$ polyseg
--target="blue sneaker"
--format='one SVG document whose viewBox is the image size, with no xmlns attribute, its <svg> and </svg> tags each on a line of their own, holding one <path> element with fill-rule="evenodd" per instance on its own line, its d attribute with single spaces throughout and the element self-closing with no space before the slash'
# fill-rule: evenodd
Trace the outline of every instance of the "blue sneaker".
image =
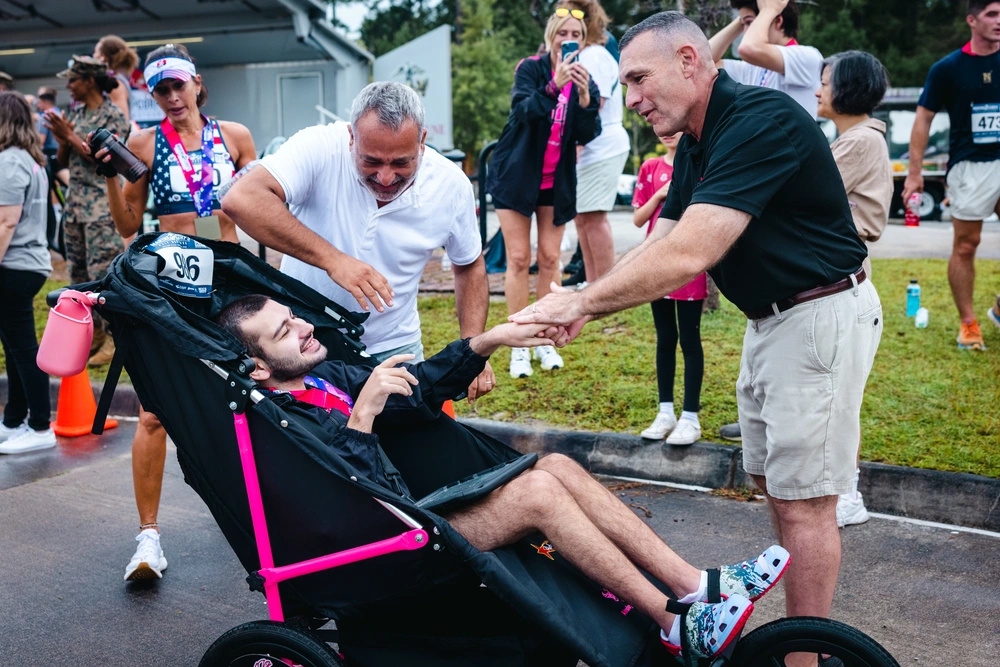
<svg viewBox="0 0 1000 667">
<path fill-rule="evenodd" d="M 742 595 L 755 602 L 776 585 L 787 569 L 790 562 L 790 554 L 781 546 L 773 545 L 755 559 L 719 568 L 720 574 L 720 591 L 723 596 Z"/>
<path fill-rule="evenodd" d="M 698 602 L 691 604 L 687 613 L 682 619 L 681 632 L 686 634 L 690 657 L 699 658 L 711 658 L 724 652 L 733 640 L 739 636 L 754 607 L 753 603 L 742 595 L 733 595 L 717 604 Z M 683 647 L 670 642 L 665 631 L 661 630 L 661 642 L 669 653 L 676 657 L 683 657 Z"/>
</svg>

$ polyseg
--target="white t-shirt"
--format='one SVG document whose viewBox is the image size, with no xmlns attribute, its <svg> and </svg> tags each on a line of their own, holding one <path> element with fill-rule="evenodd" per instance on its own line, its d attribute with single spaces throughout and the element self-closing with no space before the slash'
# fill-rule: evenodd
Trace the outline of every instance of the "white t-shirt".
<svg viewBox="0 0 1000 667">
<path fill-rule="evenodd" d="M 464 266 L 474 262 L 482 252 L 472 184 L 461 169 L 432 149 L 426 149 L 414 183 L 396 199 L 381 208 L 359 177 L 351 154 L 348 125 L 342 121 L 332 125 L 309 127 L 298 132 L 277 151 L 260 162 L 282 186 L 292 215 L 343 253 L 371 265 L 385 277 L 395 293 L 393 306 L 380 313 L 372 307 L 362 340 L 372 354 L 421 341 L 417 302 L 418 287 L 425 266 L 435 250 L 443 246 L 454 264 Z M 280 269 L 352 311 L 360 310 L 356 298 L 331 280 L 324 271 L 285 254 Z"/>
<path fill-rule="evenodd" d="M 577 163 L 578 167 L 590 164 L 628 152 L 630 148 L 629 136 L 623 126 L 623 108 L 622 87 L 619 82 L 619 71 L 618 64 L 608 50 L 602 45 L 596 44 L 583 48 L 578 57 L 579 61 L 589 72 L 605 101 L 599 113 L 602 125 L 601 134 L 583 147 Z"/>
<path fill-rule="evenodd" d="M 815 47 L 795 44 L 788 46 L 778 46 L 784 61 L 784 75 L 740 60 L 725 59 L 723 63 L 726 71 L 733 79 L 742 84 L 767 87 L 785 92 L 803 107 L 815 119 L 817 115 L 817 101 L 815 94 L 821 85 L 821 68 L 823 57 Z"/>
</svg>

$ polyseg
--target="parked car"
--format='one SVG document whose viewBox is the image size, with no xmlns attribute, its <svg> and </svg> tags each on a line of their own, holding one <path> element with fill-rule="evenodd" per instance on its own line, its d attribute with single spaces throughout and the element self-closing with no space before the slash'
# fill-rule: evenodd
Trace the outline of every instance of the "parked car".
<svg viewBox="0 0 1000 667">
<path fill-rule="evenodd" d="M 619 176 L 616 200 L 616 205 L 621 205 L 630 206 L 632 202 L 633 194 L 637 178 L 635 175 L 627 174 L 623 174 Z"/>
</svg>

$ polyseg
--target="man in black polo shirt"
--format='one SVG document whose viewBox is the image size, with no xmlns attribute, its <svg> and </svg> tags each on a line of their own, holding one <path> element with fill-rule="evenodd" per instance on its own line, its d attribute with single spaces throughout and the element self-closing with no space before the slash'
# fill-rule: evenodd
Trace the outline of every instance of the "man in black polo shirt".
<svg viewBox="0 0 1000 667">
<path fill-rule="evenodd" d="M 715 67 L 708 42 L 696 25 L 677 12 L 662 12 L 631 28 L 622 39 L 621 82 L 628 86 L 626 103 L 650 121 L 659 137 L 684 131 L 674 166 L 673 182 L 656 229 L 643 244 L 626 255 L 607 275 L 580 293 L 559 290 L 512 318 L 521 322 L 546 322 L 564 328 L 556 334 L 564 345 L 592 318 L 641 304 L 677 288 L 708 269 L 724 295 L 749 316 L 737 389 L 745 468 L 767 494 L 780 541 L 793 554 L 785 591 L 788 615 L 828 616 L 841 556 L 835 509 L 838 494 L 851 491 L 860 436 L 860 405 L 883 326 L 879 297 L 860 267 L 867 251 L 856 232 L 842 182 L 825 137 L 811 117 L 789 97 L 775 90 L 740 85 Z"/>
</svg>

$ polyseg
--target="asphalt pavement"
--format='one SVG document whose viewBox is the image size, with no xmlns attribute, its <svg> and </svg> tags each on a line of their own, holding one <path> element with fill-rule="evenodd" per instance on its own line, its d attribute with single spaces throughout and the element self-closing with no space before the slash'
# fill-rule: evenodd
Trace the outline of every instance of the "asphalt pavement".
<svg viewBox="0 0 1000 667">
<path fill-rule="evenodd" d="M 168 568 L 161 582 L 124 584 L 123 570 L 134 549 L 137 519 L 133 502 L 129 448 L 135 422 L 125 422 L 105 435 L 65 440 L 54 450 L 0 458 L 0 654 L 16 665 L 114 664 L 139 666 L 196 664 L 204 651 L 222 632 L 245 621 L 267 618 L 263 596 L 248 591 L 244 573 L 202 501 L 184 484 L 173 449 L 169 452 L 160 516 Z M 843 530 L 844 559 L 832 616 L 870 634 L 894 654 L 901 665 L 993 666 L 1000 651 L 1000 537 L 873 518 L 869 523 Z M 772 543 L 766 505 L 666 487 L 628 485 L 615 491 L 685 558 L 704 567 L 745 559 Z M 759 602 L 750 624 L 754 626 L 779 617 L 784 609 L 780 590 Z"/>
</svg>

